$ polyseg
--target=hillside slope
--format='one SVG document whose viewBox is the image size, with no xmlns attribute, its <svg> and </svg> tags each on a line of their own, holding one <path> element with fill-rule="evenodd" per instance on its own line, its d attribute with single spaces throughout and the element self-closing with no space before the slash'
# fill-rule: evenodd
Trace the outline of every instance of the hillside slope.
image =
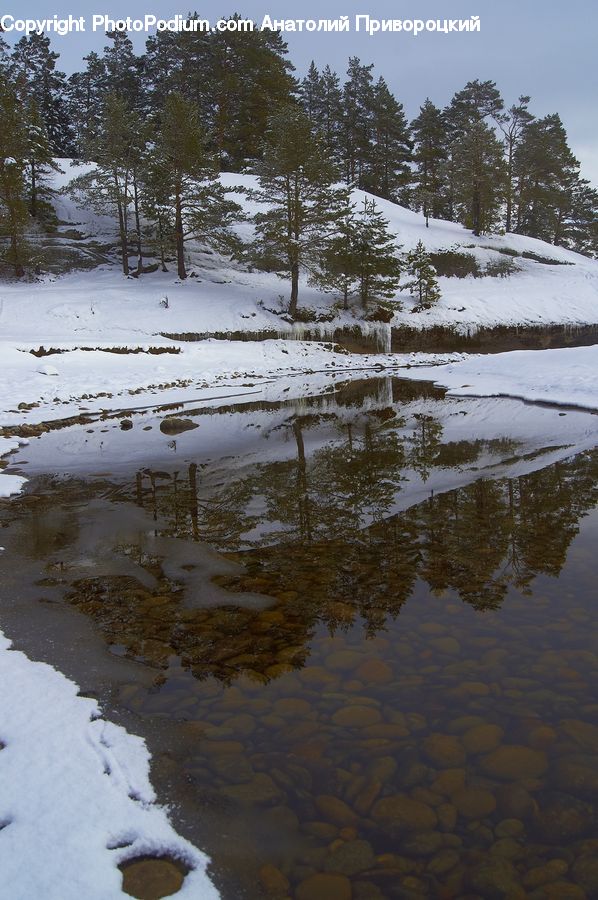
<svg viewBox="0 0 598 900">
<path fill-rule="evenodd" d="M 104 342 L 111 343 L 141 342 L 159 334 L 222 334 L 248 331 L 286 334 L 294 329 L 276 313 L 284 310 L 288 289 L 286 281 L 271 273 L 253 271 L 224 257 L 189 246 L 191 276 L 182 284 L 173 272 L 148 274 L 138 279 L 124 278 L 114 257 L 116 235 L 113 221 L 74 204 L 68 196 L 57 194 L 55 204 L 61 225 L 44 252 L 57 272 L 76 263 L 78 270 L 42 276 L 37 283 L 16 282 L 0 284 L 0 330 L 2 339 L 43 344 Z M 456 250 L 472 255 L 482 273 L 487 266 L 510 265 L 516 270 L 506 277 L 440 277 L 442 299 L 434 309 L 413 314 L 413 302 L 407 292 L 399 292 L 393 325 L 426 328 L 442 324 L 463 332 L 500 325 L 598 324 L 598 262 L 531 238 L 511 234 L 476 237 L 458 224 L 432 219 L 428 229 L 422 216 L 390 202 L 376 200 L 405 251 L 422 239 L 429 251 Z M 335 298 L 312 289 L 303 277 L 299 305 L 314 310 L 316 317 L 328 314 Z M 357 307 L 318 327 L 323 339 L 338 325 L 358 323 L 360 311 Z M 254 176 L 222 174 L 222 183 L 229 189 L 255 186 Z M 62 187 L 83 170 L 62 159 L 63 174 L 55 176 L 55 189 Z M 256 207 L 240 194 L 232 194 L 249 218 Z M 250 220 L 238 226 L 239 235 L 250 241 L 252 228 Z M 356 190 L 356 201 L 366 195 Z"/>
</svg>

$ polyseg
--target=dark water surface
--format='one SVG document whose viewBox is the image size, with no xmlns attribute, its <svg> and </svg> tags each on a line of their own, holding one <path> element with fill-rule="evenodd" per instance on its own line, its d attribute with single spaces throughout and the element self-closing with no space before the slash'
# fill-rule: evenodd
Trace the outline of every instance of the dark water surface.
<svg viewBox="0 0 598 900">
<path fill-rule="evenodd" d="M 504 401 L 451 400 L 429 385 L 374 380 L 308 400 L 192 411 L 199 428 L 173 438 L 159 432 L 159 416 L 136 417 L 126 433 L 114 421 L 42 437 L 14 459 L 31 478 L 28 493 L 0 507 L 2 600 L 0 624 L 20 648 L 54 663 L 102 701 L 106 715 L 145 737 L 153 754 L 152 779 L 163 800 L 173 804 L 176 826 L 213 857 L 212 875 L 226 900 L 290 897 L 294 900 L 380 900 L 384 898 L 598 898 L 598 579 L 598 451 L 593 448 L 597 417 Z"/>
</svg>

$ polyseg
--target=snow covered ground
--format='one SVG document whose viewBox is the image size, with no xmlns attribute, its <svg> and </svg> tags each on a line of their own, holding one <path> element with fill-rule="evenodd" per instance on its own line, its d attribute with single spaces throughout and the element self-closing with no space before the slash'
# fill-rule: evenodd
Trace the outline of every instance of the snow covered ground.
<svg viewBox="0 0 598 900">
<path fill-rule="evenodd" d="M 207 857 L 175 833 L 164 809 L 158 806 L 148 776 L 148 755 L 144 742 L 102 718 L 96 701 L 78 696 L 77 686 L 47 664 L 33 661 L 12 648 L 0 631 L 0 781 L 3 787 L 0 799 L 0 895 L 7 900 L 109 900 L 122 897 L 120 862 L 146 855 L 175 857 L 190 869 L 178 897 L 193 900 L 213 900 L 219 896 L 206 874 Z"/>
<path fill-rule="evenodd" d="M 293 327 L 272 311 L 284 308 L 289 285 L 274 274 L 255 271 L 215 253 L 203 253 L 189 244 L 191 277 L 181 284 L 175 272 L 147 274 L 138 279 L 124 278 L 116 264 L 59 276 L 46 276 L 34 285 L 20 282 L 0 284 L 0 338 L 16 343 L 47 347 L 67 341 L 83 346 L 100 342 L 123 343 L 134 341 L 153 344 L 159 334 L 218 333 L 265 330 L 301 336 L 302 326 Z M 433 309 L 413 314 L 413 302 L 407 292 L 398 292 L 397 301 L 403 308 L 396 313 L 393 324 L 421 328 L 443 325 L 465 332 L 498 325 L 578 325 L 598 323 L 598 262 L 532 238 L 512 234 L 475 237 L 459 224 L 432 219 L 427 229 L 423 216 L 387 201 L 376 200 L 405 251 L 421 239 L 430 251 L 455 249 L 473 255 L 483 271 L 488 264 L 512 262 L 517 271 L 507 277 L 440 278 L 442 299 Z M 96 261 L 114 259 L 110 252 L 116 241 L 114 222 L 60 194 L 54 200 L 62 225 L 54 239 L 52 252 L 57 258 L 65 247 L 93 256 Z M 328 313 L 334 298 L 318 292 L 302 280 L 299 305 Z M 333 322 L 308 326 L 321 331 L 322 339 L 339 325 L 355 325 L 353 313 L 340 313 Z M 221 181 L 230 189 L 255 187 L 254 176 L 224 174 Z M 84 169 L 62 160 L 64 174 L 55 176 L 55 188 L 61 188 Z M 250 217 L 257 206 L 236 192 L 232 196 Z M 253 225 L 248 221 L 236 226 L 240 236 L 249 241 Z M 356 201 L 366 195 L 355 191 Z M 530 254 L 551 264 L 530 258 Z"/>
<path fill-rule="evenodd" d="M 423 366 L 416 371 L 410 370 L 400 373 L 406 377 L 429 378 L 447 389 L 450 395 L 486 397 L 511 397 L 529 401 L 576 407 L 598 412 L 598 346 L 538 351 L 516 351 L 493 355 L 474 355 L 446 364 L 439 368 Z"/>
</svg>

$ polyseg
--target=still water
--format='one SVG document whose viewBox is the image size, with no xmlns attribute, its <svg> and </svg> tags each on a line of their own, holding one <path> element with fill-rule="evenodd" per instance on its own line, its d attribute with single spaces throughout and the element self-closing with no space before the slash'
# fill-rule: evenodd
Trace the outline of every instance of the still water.
<svg viewBox="0 0 598 900">
<path fill-rule="evenodd" d="M 153 754 L 152 780 L 180 830 L 212 856 L 211 873 L 226 900 L 382 900 L 386 898 L 598 898 L 598 657 L 597 650 L 598 417 L 502 400 L 450 399 L 429 385 L 374 378 L 285 402 L 204 407 L 176 412 L 200 427 L 173 434 L 159 430 L 165 414 L 151 412 L 43 436 L 15 456 L 13 466 L 30 477 L 28 492 L 0 508 L 3 546 L 1 626 L 30 655 L 55 663 L 103 702 L 105 714 L 145 737 Z"/>
</svg>

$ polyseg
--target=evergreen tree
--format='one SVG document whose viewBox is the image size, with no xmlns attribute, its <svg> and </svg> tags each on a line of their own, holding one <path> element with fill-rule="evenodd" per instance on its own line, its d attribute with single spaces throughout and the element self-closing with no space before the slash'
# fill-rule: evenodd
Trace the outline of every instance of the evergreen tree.
<svg viewBox="0 0 598 900">
<path fill-rule="evenodd" d="M 323 81 L 313 59 L 307 73 L 300 83 L 299 94 L 304 109 L 313 127 L 319 129 L 321 124 L 321 117 L 325 96 L 324 92 Z"/>
<path fill-rule="evenodd" d="M 427 98 L 425 102 L 420 108 L 420 114 L 412 123 L 412 130 L 415 143 L 414 160 L 416 164 L 416 186 L 414 192 L 414 203 L 417 208 L 422 210 L 428 228 L 430 216 L 440 219 L 446 212 L 444 185 L 442 173 L 442 164 L 447 158 L 447 133 L 443 113 Z"/>
<path fill-rule="evenodd" d="M 217 169 L 213 158 L 207 148 L 207 138 L 199 123 L 199 118 L 195 105 L 177 93 L 168 96 L 161 116 L 159 134 L 156 142 L 154 165 L 161 172 L 162 182 L 161 194 L 169 196 L 174 228 L 178 276 L 183 279 L 187 275 L 184 249 L 185 241 L 192 239 L 201 241 L 204 246 L 220 249 L 232 249 L 234 245 L 229 227 L 239 213 L 238 205 L 226 199 L 224 190 L 217 179 Z"/>
<path fill-rule="evenodd" d="M 393 234 L 389 231 L 388 222 L 383 216 L 374 200 L 365 197 L 357 213 L 355 224 L 355 248 L 359 298 L 365 312 L 374 301 L 394 298 L 399 287 L 400 263 L 398 255 L 399 247 Z"/>
<path fill-rule="evenodd" d="M 262 203 L 268 204 L 270 209 L 256 216 L 257 253 L 269 266 L 283 276 L 290 276 L 291 285 L 289 311 L 292 317 L 296 317 L 299 294 L 299 275 L 302 268 L 312 272 L 316 265 L 318 252 L 333 230 L 342 210 L 342 191 L 334 186 L 338 176 L 335 166 L 327 157 L 321 139 L 313 135 L 310 120 L 299 106 L 289 106 L 274 114 L 267 130 L 263 159 L 255 166 L 260 188 L 253 193 L 253 198 Z"/>
<path fill-rule="evenodd" d="M 527 124 L 520 143 L 515 151 L 514 170 L 517 181 L 516 193 L 517 213 L 515 230 L 520 233 L 539 238 L 554 243 L 563 243 L 566 239 L 567 224 L 572 208 L 579 177 L 579 165 L 568 145 L 566 132 L 558 115 L 553 114 Z"/>
<path fill-rule="evenodd" d="M 112 43 L 104 47 L 102 61 L 102 79 L 105 93 L 110 92 L 115 94 L 125 101 L 126 105 L 133 110 L 139 110 L 143 108 L 143 99 L 141 95 L 141 86 L 143 82 L 143 59 L 135 55 L 132 43 L 126 32 L 119 31 L 107 32 L 106 36 Z"/>
<path fill-rule="evenodd" d="M 449 151 L 445 170 L 449 183 L 449 206 L 452 218 L 456 218 L 478 235 L 496 225 L 504 193 L 505 168 L 502 147 L 493 130 L 486 121 L 488 117 L 495 119 L 500 114 L 504 104 L 494 82 L 475 80 L 467 84 L 463 90 L 455 94 L 445 115 L 449 130 Z"/>
<path fill-rule="evenodd" d="M 245 32 L 228 30 L 220 32 L 162 32 L 148 39 L 144 70 L 147 111 L 163 108 L 170 93 L 177 93 L 193 105 L 210 141 L 209 150 L 213 150 L 221 166 L 229 170 L 238 171 L 249 161 L 259 158 L 269 115 L 277 107 L 289 103 L 298 86 L 292 76 L 293 66 L 286 58 L 287 46 L 278 32 L 262 31 Z"/>
<path fill-rule="evenodd" d="M 319 264 L 311 279 L 312 283 L 323 291 L 339 295 L 342 299 L 345 311 L 349 308 L 349 299 L 358 292 L 359 282 L 359 257 L 357 251 L 356 205 L 347 201 L 345 208 L 339 216 L 335 231 L 324 244 L 319 255 Z"/>
<path fill-rule="evenodd" d="M 25 266 L 28 260 L 28 248 L 25 236 L 25 231 L 28 220 L 26 192 L 26 171 L 29 147 L 28 135 L 21 111 L 20 101 L 15 91 L 5 77 L 0 74 L 0 120 L 2 124 L 0 131 L 0 234 L 8 240 L 8 246 L 3 258 L 13 268 L 15 276 L 20 277 L 25 273 Z"/>
<path fill-rule="evenodd" d="M 497 115 L 497 121 L 504 138 L 506 161 L 505 194 L 506 210 L 506 217 L 505 228 L 506 232 L 511 232 L 513 225 L 513 206 L 515 190 L 515 154 L 524 133 L 526 127 L 534 118 L 528 109 L 530 97 L 521 95 L 517 104 L 511 106 L 508 111 Z"/>
<path fill-rule="evenodd" d="M 69 77 L 67 89 L 67 106 L 74 133 L 75 154 L 81 157 L 85 155 L 85 148 L 90 152 L 100 127 L 102 108 L 108 92 L 106 81 L 105 63 L 94 51 L 83 58 L 86 65 L 85 71 L 75 73 Z"/>
<path fill-rule="evenodd" d="M 441 295 L 436 276 L 436 271 L 421 239 L 407 255 L 406 260 L 406 272 L 413 279 L 404 285 L 417 300 L 415 310 L 428 309 L 440 299 Z"/>
<path fill-rule="evenodd" d="M 322 103 L 319 115 L 319 127 L 324 138 L 327 150 L 332 156 L 336 164 L 341 166 L 341 143 L 343 131 L 343 113 L 342 109 L 343 95 L 337 74 L 331 70 L 330 66 L 326 65 L 321 75 Z"/>
<path fill-rule="evenodd" d="M 52 152 L 55 156 L 69 156 L 73 148 L 73 134 L 66 101 L 67 85 L 65 74 L 55 68 L 59 55 L 51 50 L 49 38 L 43 34 L 33 33 L 27 37 L 21 38 L 14 47 L 11 59 L 11 74 L 17 84 L 23 104 L 34 99 L 46 130 Z"/>
<path fill-rule="evenodd" d="M 348 184 L 358 187 L 364 187 L 364 178 L 372 152 L 372 126 L 373 88 L 372 65 L 362 65 L 358 57 L 351 57 L 343 90 L 343 125 L 342 148 L 345 178 Z"/>
<path fill-rule="evenodd" d="M 505 162 L 501 144 L 491 127 L 481 120 L 471 123 L 468 131 L 460 141 L 458 153 L 453 157 L 453 173 L 455 189 L 454 206 L 458 219 L 476 235 L 491 231 L 498 223 L 504 196 Z"/>
<path fill-rule="evenodd" d="M 93 154 L 96 164 L 95 168 L 74 180 L 68 189 L 76 196 L 84 196 L 99 213 L 115 213 L 118 225 L 120 255 L 122 271 L 126 277 L 129 273 L 129 236 L 132 176 L 133 168 L 139 152 L 138 137 L 142 129 L 140 120 L 129 108 L 125 99 L 115 94 L 108 94 L 101 115 L 98 133 L 89 150 L 89 155 Z"/>
<path fill-rule="evenodd" d="M 373 89 L 372 100 L 372 127 L 373 143 L 367 168 L 364 174 L 363 183 L 365 189 L 381 197 L 395 201 L 407 201 L 407 189 L 411 174 L 410 165 L 412 145 L 408 125 L 402 106 L 391 93 L 384 79 L 380 78 Z"/>
<path fill-rule="evenodd" d="M 29 197 L 29 212 L 32 218 L 40 220 L 48 216 L 53 210 L 48 202 L 50 195 L 48 180 L 50 173 L 59 169 L 54 161 L 46 129 L 35 100 L 31 99 L 26 105 L 25 114 L 25 125 L 27 132 L 27 158 L 28 168 L 27 177 Z"/>
</svg>

